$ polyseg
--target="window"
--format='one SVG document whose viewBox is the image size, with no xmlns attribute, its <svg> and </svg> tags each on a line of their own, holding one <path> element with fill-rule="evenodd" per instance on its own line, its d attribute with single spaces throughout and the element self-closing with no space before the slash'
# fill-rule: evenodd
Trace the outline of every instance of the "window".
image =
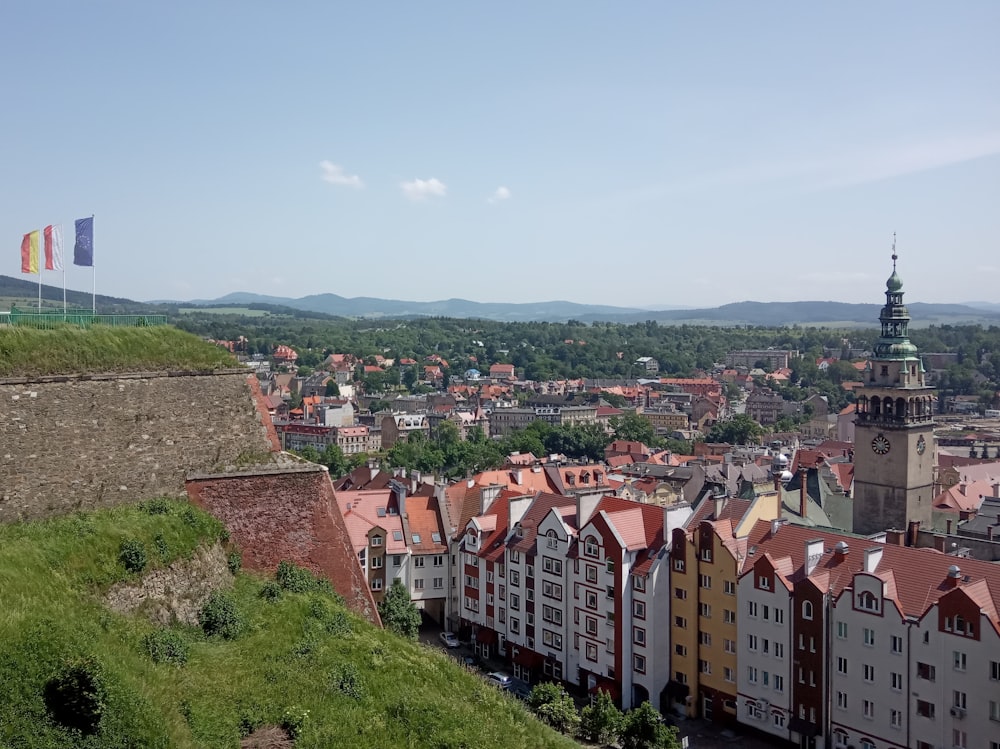
<svg viewBox="0 0 1000 749">
<path fill-rule="evenodd" d="M 479 578 L 469 575 L 465 575 L 465 586 L 475 589 L 479 589 Z"/>
<path fill-rule="evenodd" d="M 758 648 L 758 639 L 756 635 L 748 635 L 748 649 L 755 652 Z"/>
<path fill-rule="evenodd" d="M 758 587 L 763 590 L 770 590 L 770 579 L 765 576 L 758 576 Z"/>
<path fill-rule="evenodd" d="M 783 676 L 776 673 L 773 676 L 773 684 L 775 691 L 780 692 L 784 692 L 784 685 Z"/>
<path fill-rule="evenodd" d="M 712 637 L 710 632 L 699 631 L 699 644 L 706 647 L 710 647 L 712 643 Z"/>
<path fill-rule="evenodd" d="M 735 624 L 736 620 L 736 615 L 734 610 L 724 609 L 724 623 L 731 624 Z"/>
<path fill-rule="evenodd" d="M 929 664 L 918 662 L 917 665 L 917 674 L 918 678 L 930 681 L 935 681 L 935 672 L 936 670 L 934 666 Z"/>
<path fill-rule="evenodd" d="M 376 591 L 382 590 L 383 586 L 383 580 L 380 578 L 376 578 L 371 581 L 371 590 Z"/>
<path fill-rule="evenodd" d="M 724 677 L 725 681 L 731 683 L 735 682 L 735 677 L 734 670 L 729 667 L 724 667 Z"/>
<path fill-rule="evenodd" d="M 383 567 L 383 563 L 384 561 L 383 557 L 371 557 L 371 567 L 374 569 L 379 569 Z"/>
<path fill-rule="evenodd" d="M 770 607 L 766 604 L 762 606 L 763 618 L 766 622 L 767 620 L 768 622 L 769 618 Z"/>
<path fill-rule="evenodd" d="M 864 628 L 863 632 L 864 636 L 864 642 L 865 646 L 872 647 L 875 645 L 875 630 L 868 628 Z"/>
<path fill-rule="evenodd" d="M 773 713 L 773 725 L 777 728 L 781 729 L 784 728 L 785 722 L 785 716 L 780 713 Z"/>
<path fill-rule="evenodd" d="M 952 746 L 956 749 L 966 749 L 967 745 L 967 735 L 965 731 L 960 729 L 953 729 Z"/>
<path fill-rule="evenodd" d="M 586 647 L 586 657 L 588 660 L 595 661 L 598 659 L 598 649 L 596 643 L 587 642 Z"/>
<path fill-rule="evenodd" d="M 758 671 L 755 667 L 749 666 L 747 672 L 748 682 L 753 684 L 757 683 L 758 679 Z"/>
<path fill-rule="evenodd" d="M 561 560 L 545 557 L 543 560 L 543 568 L 545 572 L 551 573 L 557 575 L 561 575 L 563 570 L 562 562 Z"/>
<path fill-rule="evenodd" d="M 586 632 L 591 635 L 596 635 L 598 628 L 598 623 L 596 617 L 592 617 L 588 616 L 585 622 Z"/>
<path fill-rule="evenodd" d="M 519 586 L 520 584 L 519 571 L 512 570 L 510 574 L 510 584 L 513 586 Z"/>
<path fill-rule="evenodd" d="M 686 599 L 687 595 L 686 591 L 682 588 L 678 587 L 679 588 L 675 588 L 675 598 L 682 600 Z"/>
<path fill-rule="evenodd" d="M 706 603 L 699 603 L 699 612 L 701 617 L 707 618 L 711 618 L 711 606 Z"/>
<path fill-rule="evenodd" d="M 890 724 L 892 728 L 897 729 L 901 729 L 903 720 L 901 711 L 893 708 L 890 712 Z"/>
<path fill-rule="evenodd" d="M 712 550 L 710 546 L 701 550 L 700 557 L 702 561 L 708 562 L 712 562 Z"/>
<path fill-rule="evenodd" d="M 562 585 L 548 581 L 543 581 L 543 595 L 558 600 L 562 600 L 563 590 Z"/>
<path fill-rule="evenodd" d="M 646 633 L 644 628 L 638 627 L 633 627 L 633 642 L 638 645 L 644 646 L 646 643 Z"/>
<path fill-rule="evenodd" d="M 543 630 L 543 644 L 557 650 L 561 650 L 563 645 L 562 642 L 562 637 L 560 634 L 552 632 L 548 630 Z"/>
<path fill-rule="evenodd" d="M 711 576 L 703 574 L 699 575 L 699 584 L 701 588 L 706 589 L 711 589 Z"/>
<path fill-rule="evenodd" d="M 500 608 L 498 618 L 500 623 L 505 623 L 506 621 L 506 609 L 504 608 Z"/>
<path fill-rule="evenodd" d="M 509 597 L 509 605 L 512 610 L 520 610 L 520 600 L 519 595 L 511 593 Z"/>
<path fill-rule="evenodd" d="M 896 672 L 892 672 L 890 675 L 891 688 L 897 691 L 901 691 L 903 687 L 903 677 L 901 673 Z"/>
<path fill-rule="evenodd" d="M 611 599 L 615 598 L 615 587 L 612 585 L 608 585 L 606 588 L 606 598 Z"/>
<path fill-rule="evenodd" d="M 546 540 L 547 548 L 552 549 L 558 549 L 558 539 L 556 535 L 555 531 L 549 530 L 546 535 Z"/>
<path fill-rule="evenodd" d="M 842 691 L 838 691 L 836 703 L 837 703 L 837 708 L 842 710 L 846 710 L 848 706 L 848 701 L 846 693 Z"/>
<path fill-rule="evenodd" d="M 591 557 L 597 557 L 599 553 L 599 548 L 595 536 L 589 536 L 585 539 L 584 548 L 584 555 Z"/>
<path fill-rule="evenodd" d="M 777 624 L 783 624 L 784 618 L 784 610 L 777 608 L 775 608 L 774 613 L 774 622 Z"/>
<path fill-rule="evenodd" d="M 1000 702 L 989 700 L 989 720 L 996 721 L 1000 722 Z"/>
<path fill-rule="evenodd" d="M 727 638 L 724 641 L 724 651 L 728 654 L 736 654 L 736 645 L 735 641 Z"/>
<path fill-rule="evenodd" d="M 393 565 L 396 566 L 400 566 L 401 562 L 401 555 L 393 555 Z"/>
<path fill-rule="evenodd" d="M 864 676 L 864 680 L 870 683 L 874 682 L 875 678 L 875 671 L 874 666 L 868 664 L 864 664 L 863 668 Z"/>
<path fill-rule="evenodd" d="M 520 630 L 520 623 L 519 619 L 515 617 L 511 617 L 509 621 L 509 625 L 510 631 L 514 634 L 519 634 Z"/>
<path fill-rule="evenodd" d="M 645 673 L 646 669 L 646 661 L 645 656 L 637 654 L 633 654 L 633 670 L 638 673 Z"/>
<path fill-rule="evenodd" d="M 370 540 L 370 545 L 374 547 L 379 547 L 383 545 L 383 538 L 377 535 L 373 535 Z"/>
<path fill-rule="evenodd" d="M 439 577 L 433 579 L 433 587 L 436 589 L 443 589 L 443 578 Z"/>
<path fill-rule="evenodd" d="M 726 579 L 728 580 L 724 580 L 724 593 L 728 595 L 736 595 L 736 585 L 735 581 L 730 580 Z"/>
<path fill-rule="evenodd" d="M 645 603 L 643 601 L 633 600 L 633 616 L 640 619 L 644 619 L 646 615 Z"/>
<path fill-rule="evenodd" d="M 953 651 L 953 665 L 954 669 L 963 672 L 967 670 L 967 662 L 966 653 L 959 651 Z"/>
<path fill-rule="evenodd" d="M 875 745 L 870 739 L 865 738 L 860 741 L 861 749 L 876 749 Z"/>
<path fill-rule="evenodd" d="M 1000 662 L 996 661 L 990 661 L 990 679 L 996 681 L 1000 681 Z"/>
<path fill-rule="evenodd" d="M 673 563 L 673 567 L 674 571 L 682 573 L 686 572 L 685 571 L 685 561 L 682 559 L 674 559 Z"/>
<path fill-rule="evenodd" d="M 526 617 L 526 623 L 528 627 L 533 627 L 535 623 L 534 614 L 531 612 L 527 612 Z"/>
<path fill-rule="evenodd" d="M 953 701 L 952 706 L 958 708 L 965 710 L 967 707 L 967 693 L 957 690 L 953 690 Z"/>
<path fill-rule="evenodd" d="M 687 625 L 687 621 L 685 617 L 679 616 L 675 616 L 674 626 L 681 629 L 686 629 Z"/>
<path fill-rule="evenodd" d="M 770 651 L 770 642 L 765 638 L 761 638 L 761 651 L 763 655 L 768 655 Z"/>
<path fill-rule="evenodd" d="M 679 656 L 686 657 L 687 653 L 687 649 L 686 646 L 679 644 L 675 644 L 675 654 Z"/>
<path fill-rule="evenodd" d="M 807 600 L 802 602 L 802 616 L 804 619 L 811 620 L 813 619 L 813 606 L 812 602 Z"/>
<path fill-rule="evenodd" d="M 891 638 L 891 652 L 894 654 L 901 654 L 903 649 L 903 637 L 894 634 Z"/>
<path fill-rule="evenodd" d="M 585 566 L 586 581 L 590 583 L 597 583 L 597 566 L 589 564 Z"/>
<path fill-rule="evenodd" d="M 711 664 L 708 660 L 700 659 L 699 662 L 699 669 L 700 673 L 711 675 Z"/>
<path fill-rule="evenodd" d="M 784 657 L 784 643 L 776 641 L 774 643 L 774 655 L 776 658 L 783 659 Z"/>
<path fill-rule="evenodd" d="M 587 608 L 593 609 L 597 609 L 597 596 L 596 592 L 592 591 L 587 591 L 585 595 L 585 601 Z"/>
<path fill-rule="evenodd" d="M 646 581 L 644 577 L 638 576 L 633 576 L 632 580 L 633 590 L 640 592 L 645 592 L 645 585 Z"/>
<path fill-rule="evenodd" d="M 748 604 L 748 613 L 751 618 L 758 618 L 758 604 L 751 600 Z"/>
<path fill-rule="evenodd" d="M 562 612 L 560 609 L 546 605 L 542 607 L 543 620 L 559 625 L 562 625 Z"/>
<path fill-rule="evenodd" d="M 837 622 L 837 637 L 840 639 L 846 639 L 847 635 L 847 622 Z"/>
<path fill-rule="evenodd" d="M 919 716 L 934 719 L 935 707 L 933 703 L 924 700 L 916 699 L 916 711 Z"/>
<path fill-rule="evenodd" d="M 847 659 L 844 657 L 837 657 L 837 669 L 838 673 L 846 675 L 848 672 L 848 668 Z"/>
<path fill-rule="evenodd" d="M 870 591 L 865 591 L 858 597 L 859 607 L 860 608 L 867 611 L 878 612 L 879 608 L 879 601 Z"/>
<path fill-rule="evenodd" d="M 423 568 L 425 565 L 425 561 L 424 557 L 417 556 L 413 558 L 414 567 L 419 568 Z"/>
</svg>

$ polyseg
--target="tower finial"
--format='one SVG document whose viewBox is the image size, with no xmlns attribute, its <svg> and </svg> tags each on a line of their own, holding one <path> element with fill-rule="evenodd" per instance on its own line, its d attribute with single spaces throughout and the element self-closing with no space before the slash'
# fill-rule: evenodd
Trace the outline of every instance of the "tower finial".
<svg viewBox="0 0 1000 749">
<path fill-rule="evenodd" d="M 898 257 L 896 251 L 896 234 L 894 231 L 893 235 L 892 248 L 892 256 L 891 256 L 893 263 L 893 271 L 896 272 L 896 262 Z"/>
</svg>

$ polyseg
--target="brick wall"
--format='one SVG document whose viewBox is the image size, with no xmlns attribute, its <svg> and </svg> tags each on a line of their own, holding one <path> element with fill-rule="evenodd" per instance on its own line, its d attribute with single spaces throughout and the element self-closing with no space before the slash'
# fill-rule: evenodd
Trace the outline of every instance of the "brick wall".
<svg viewBox="0 0 1000 749">
<path fill-rule="evenodd" d="M 242 369 L 219 372 L 191 373 L 166 372 L 119 375 L 60 376 L 31 379 L 0 379 L 0 522 L 33 519 L 115 505 L 158 495 L 183 495 L 185 476 L 193 471 L 220 471 L 235 465 L 266 462 L 274 458 L 278 444 L 265 410 L 261 410 L 256 380 Z"/>
<path fill-rule="evenodd" d="M 280 561 L 287 560 L 308 568 L 330 579 L 336 591 L 342 595 L 350 608 L 376 625 L 380 622 L 375 603 L 354 550 L 327 471 L 318 465 L 294 469 L 213 475 L 193 476 L 187 483 L 188 493 L 192 501 L 223 521 L 230 533 L 231 538 L 241 550 L 244 567 L 272 575 Z"/>
</svg>

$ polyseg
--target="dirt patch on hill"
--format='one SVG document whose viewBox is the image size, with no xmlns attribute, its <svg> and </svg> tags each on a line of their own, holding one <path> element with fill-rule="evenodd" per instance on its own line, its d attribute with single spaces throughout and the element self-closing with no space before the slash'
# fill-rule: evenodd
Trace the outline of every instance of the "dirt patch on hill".
<svg viewBox="0 0 1000 749">
<path fill-rule="evenodd" d="M 283 728 L 276 726 L 268 726 L 259 729 L 242 740 L 240 745 L 241 749 L 289 749 L 294 746 L 294 742 Z"/>
<path fill-rule="evenodd" d="M 210 547 L 199 547 L 191 560 L 178 560 L 166 568 L 154 570 L 135 582 L 124 583 L 114 586 L 105 597 L 105 603 L 114 611 L 128 614 L 140 612 L 155 622 L 166 626 L 176 621 L 188 625 L 198 625 L 197 613 L 213 591 L 232 586 L 233 579 L 228 567 L 226 551 L 217 543 Z"/>
</svg>

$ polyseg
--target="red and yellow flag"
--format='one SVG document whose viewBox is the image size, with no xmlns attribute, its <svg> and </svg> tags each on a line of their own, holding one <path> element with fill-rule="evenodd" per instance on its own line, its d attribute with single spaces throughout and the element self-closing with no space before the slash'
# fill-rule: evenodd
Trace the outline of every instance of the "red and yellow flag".
<svg viewBox="0 0 1000 749">
<path fill-rule="evenodd" d="M 24 235 L 21 246 L 21 257 L 22 263 L 21 272 L 26 273 L 35 274 L 39 273 L 39 246 L 40 232 L 37 229 Z"/>
</svg>

